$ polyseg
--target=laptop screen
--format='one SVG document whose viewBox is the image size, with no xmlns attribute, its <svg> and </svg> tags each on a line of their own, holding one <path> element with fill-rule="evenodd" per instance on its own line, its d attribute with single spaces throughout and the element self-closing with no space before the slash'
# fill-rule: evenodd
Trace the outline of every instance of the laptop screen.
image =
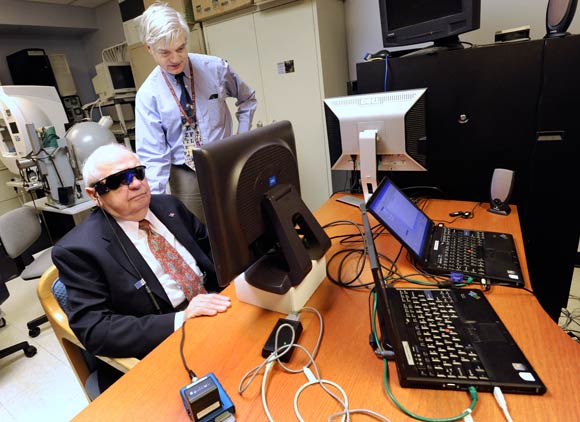
<svg viewBox="0 0 580 422">
<path fill-rule="evenodd" d="M 396 188 L 390 180 L 386 179 L 378 189 L 369 201 L 368 208 L 373 211 L 374 215 L 379 218 L 384 225 L 409 248 L 419 257 L 422 253 L 423 247 L 427 237 L 430 226 L 428 217 L 422 212 L 401 192 Z"/>
</svg>

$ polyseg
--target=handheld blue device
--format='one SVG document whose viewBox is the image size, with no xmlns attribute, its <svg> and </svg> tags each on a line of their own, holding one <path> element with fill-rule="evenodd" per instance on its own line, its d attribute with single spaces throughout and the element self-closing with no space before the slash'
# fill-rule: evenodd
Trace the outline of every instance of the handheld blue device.
<svg viewBox="0 0 580 422">
<path fill-rule="evenodd" d="M 235 412 L 235 408 L 233 403 L 213 373 L 209 373 L 181 389 L 180 392 L 185 408 L 191 420 L 195 422 L 211 422 L 227 420 L 228 414 L 232 416 L 232 421 Z"/>
</svg>

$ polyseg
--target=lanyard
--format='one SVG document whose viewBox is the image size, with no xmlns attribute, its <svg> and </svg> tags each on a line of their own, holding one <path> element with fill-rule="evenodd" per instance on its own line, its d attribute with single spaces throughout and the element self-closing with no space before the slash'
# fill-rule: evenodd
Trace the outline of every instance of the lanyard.
<svg viewBox="0 0 580 422">
<path fill-rule="evenodd" d="M 188 58 L 189 65 L 189 69 L 192 91 L 192 105 L 191 103 L 192 110 L 192 114 L 193 120 L 189 117 L 188 113 L 184 110 L 175 92 L 164 71 L 161 72 L 170 91 L 185 120 L 187 121 L 188 125 L 192 125 L 193 127 L 197 127 L 196 110 L 195 92 L 193 74 L 192 65 L 190 59 Z M 184 85 L 183 89 L 186 89 L 185 84 Z"/>
</svg>

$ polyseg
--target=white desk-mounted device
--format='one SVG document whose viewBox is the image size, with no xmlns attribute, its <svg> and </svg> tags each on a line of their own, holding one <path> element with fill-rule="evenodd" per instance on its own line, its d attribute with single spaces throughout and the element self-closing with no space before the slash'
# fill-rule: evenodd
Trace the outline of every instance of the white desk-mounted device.
<svg viewBox="0 0 580 422">
<path fill-rule="evenodd" d="M 324 100 L 331 166 L 332 170 L 360 171 L 365 201 L 371 195 L 378 183 L 377 171 L 427 171 L 426 144 L 426 88 L 417 89 L 329 98 Z"/>
</svg>

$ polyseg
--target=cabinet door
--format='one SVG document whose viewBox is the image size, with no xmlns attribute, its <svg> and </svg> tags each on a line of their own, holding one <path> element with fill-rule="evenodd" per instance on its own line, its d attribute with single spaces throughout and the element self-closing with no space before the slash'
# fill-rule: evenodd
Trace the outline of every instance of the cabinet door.
<svg viewBox="0 0 580 422">
<path fill-rule="evenodd" d="M 242 80 L 255 89 L 258 105 L 253 120 L 253 128 L 269 123 L 267 108 L 263 93 L 259 60 L 252 14 L 239 16 L 228 20 L 212 23 L 204 23 L 203 27 L 205 37 L 207 53 L 227 60 Z M 229 98 L 227 102 L 231 111 L 235 114 L 235 99 Z M 234 118 L 235 132 L 237 131 L 237 120 Z"/>
<path fill-rule="evenodd" d="M 304 1 L 273 8 L 254 14 L 254 18 L 265 98 L 269 115 L 272 120 L 288 120 L 292 123 L 295 136 L 301 184 L 301 196 L 311 210 L 315 210 L 327 200 L 331 193 L 330 169 L 326 141 L 322 100 L 323 96 L 323 87 L 316 19 L 313 1 Z"/>
</svg>

